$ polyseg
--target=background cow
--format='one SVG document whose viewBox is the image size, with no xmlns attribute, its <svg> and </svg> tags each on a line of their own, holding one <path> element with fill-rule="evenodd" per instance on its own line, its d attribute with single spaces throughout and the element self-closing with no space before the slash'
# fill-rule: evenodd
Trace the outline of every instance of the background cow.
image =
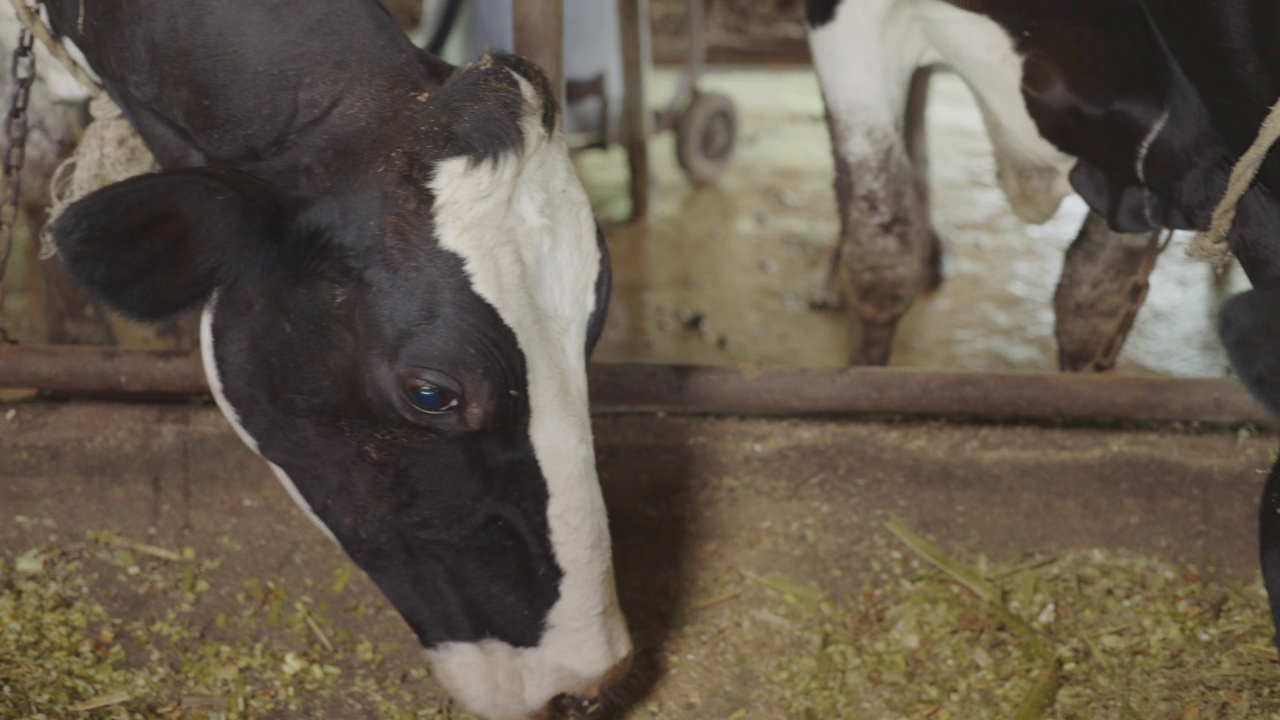
<svg viewBox="0 0 1280 720">
<path fill-rule="evenodd" d="M 631 647 L 614 588 L 607 521 L 594 466 L 584 366 L 606 312 L 609 274 L 604 245 L 566 151 L 555 103 L 543 74 L 522 59 L 498 54 L 459 70 L 415 49 L 375 0 L 235 2 L 231 0 L 48 0 L 53 28 L 78 46 L 153 151 L 164 171 L 113 184 L 71 205 L 54 223 L 54 241 L 71 272 L 111 306 L 138 319 L 155 320 L 203 306 L 202 346 L 209 383 L 224 413 L 248 445 L 265 457 L 290 494 L 380 587 L 426 647 L 437 677 L 468 706 L 486 718 L 524 718 L 546 714 L 561 696 L 593 696 L 626 668 Z"/>
<path fill-rule="evenodd" d="M 924 123 L 929 72 L 940 64 L 955 70 L 972 88 L 994 147 L 998 181 L 1015 213 L 1026 222 L 1040 223 L 1052 216 L 1071 188 L 1067 177 L 1075 160 L 1043 136 L 1022 95 L 1022 55 L 1009 32 L 990 17 L 937 0 L 810 0 L 807 6 L 811 49 L 826 103 L 836 167 L 836 190 L 842 230 L 832 271 L 832 287 L 850 314 L 850 364 L 883 364 L 888 362 L 897 322 L 918 296 L 941 282 L 941 244 L 930 215 Z M 1055 301 L 1059 365 L 1066 370 L 1104 370 L 1112 367 L 1145 295 L 1146 283 L 1161 247 L 1152 236 L 1089 218 L 1067 253 Z"/>
</svg>

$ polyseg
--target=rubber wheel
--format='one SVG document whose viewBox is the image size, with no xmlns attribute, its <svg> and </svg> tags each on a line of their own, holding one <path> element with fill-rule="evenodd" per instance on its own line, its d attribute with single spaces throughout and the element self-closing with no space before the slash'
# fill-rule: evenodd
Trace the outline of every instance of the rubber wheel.
<svg viewBox="0 0 1280 720">
<path fill-rule="evenodd" d="M 692 182 L 699 184 L 710 182 L 726 168 L 732 158 L 737 134 L 737 116 L 735 107 L 730 97 L 717 93 L 697 93 L 686 110 L 681 116 L 675 129 L 677 161 Z"/>
</svg>

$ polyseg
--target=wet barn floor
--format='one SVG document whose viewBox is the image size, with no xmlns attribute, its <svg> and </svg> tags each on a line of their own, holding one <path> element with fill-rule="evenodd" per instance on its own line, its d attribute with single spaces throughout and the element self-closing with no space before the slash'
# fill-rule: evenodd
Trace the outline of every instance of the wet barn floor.
<svg viewBox="0 0 1280 720">
<path fill-rule="evenodd" d="M 753 361 L 771 365 L 840 366 L 847 354 L 841 313 L 810 308 L 824 297 L 826 272 L 839 226 L 831 183 L 833 167 L 818 84 L 811 70 L 751 71 L 707 75 L 700 87 L 731 95 L 739 110 L 740 134 L 734 163 L 714 185 L 693 188 L 675 163 L 672 133 L 659 134 L 651 148 L 655 172 L 653 220 L 646 226 L 607 228 L 615 269 L 615 298 L 597 359 L 604 361 L 680 362 L 730 364 Z M 943 289 L 917 303 L 899 329 L 892 361 L 893 366 L 1004 370 L 1055 370 L 1052 300 L 1065 249 L 1075 236 L 1086 211 L 1082 201 L 1073 195 L 1044 226 L 1028 226 L 1013 216 L 996 182 L 990 146 L 966 86 L 954 75 L 935 76 L 930 95 L 929 136 L 936 222 L 950 252 Z M 1151 292 L 1119 363 L 1120 372 L 1194 376 L 1224 374 L 1226 365 L 1211 323 L 1218 302 L 1209 268 L 1183 256 L 1186 238 L 1180 235 L 1164 253 L 1151 279 Z M 625 218 L 628 207 L 624 152 L 615 149 L 579 155 L 580 172 L 602 218 Z M 655 103 L 669 98 L 674 76 L 660 73 L 650 94 Z"/>
</svg>

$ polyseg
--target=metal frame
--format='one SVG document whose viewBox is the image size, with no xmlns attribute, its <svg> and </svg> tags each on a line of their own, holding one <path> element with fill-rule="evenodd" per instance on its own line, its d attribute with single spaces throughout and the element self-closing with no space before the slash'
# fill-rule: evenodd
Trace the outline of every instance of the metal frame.
<svg viewBox="0 0 1280 720">
<path fill-rule="evenodd" d="M 623 59 L 624 93 L 622 116 L 621 143 L 627 151 L 630 176 L 630 193 L 632 201 L 631 222 L 648 220 L 650 209 L 650 172 L 649 139 L 653 132 L 653 119 L 648 109 L 646 78 L 648 68 L 652 66 L 650 7 L 649 0 L 619 0 L 619 21 Z"/>
<path fill-rule="evenodd" d="M 1227 378 L 1180 379 L 1106 375 L 899 370 L 879 368 L 744 370 L 732 367 L 591 364 L 588 373 L 594 411 L 769 416 L 896 416 L 990 418 L 1042 421 L 1090 421 L 1193 422 L 1273 426 L 1274 421 L 1237 381 Z M 118 396 L 197 396 L 209 394 L 199 354 L 90 347 L 1 345 L 0 350 L 0 387 L 34 388 L 65 395 Z"/>
<path fill-rule="evenodd" d="M 531 60 L 542 68 L 551 84 L 559 104 L 563 105 L 565 94 L 565 86 L 563 64 L 563 0 L 516 0 L 512 2 L 514 30 L 513 36 L 514 52 Z"/>
</svg>

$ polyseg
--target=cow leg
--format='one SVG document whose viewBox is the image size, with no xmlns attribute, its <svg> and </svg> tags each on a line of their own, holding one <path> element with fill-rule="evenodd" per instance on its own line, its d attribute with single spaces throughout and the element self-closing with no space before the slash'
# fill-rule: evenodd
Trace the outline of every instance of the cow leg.
<svg viewBox="0 0 1280 720">
<path fill-rule="evenodd" d="M 925 212 L 921 219 L 927 227 L 929 250 L 923 289 L 927 291 L 937 290 L 944 278 L 943 266 L 944 246 L 933 223 L 931 213 L 931 196 L 929 184 L 929 164 L 927 146 L 927 106 L 929 83 L 935 68 L 931 65 L 915 69 L 910 83 L 905 110 L 904 141 L 911 164 L 916 193 Z"/>
<path fill-rule="evenodd" d="M 1235 296 L 1225 303 L 1220 313 L 1220 334 L 1234 370 L 1242 383 L 1258 398 L 1273 416 L 1280 418 L 1280 289 L 1253 289 Z M 1272 468 L 1264 488 L 1259 511 L 1259 542 L 1263 576 L 1275 627 L 1280 628 L 1280 460 Z M 1280 648 L 1280 637 L 1273 638 Z"/>
<path fill-rule="evenodd" d="M 1259 511 L 1259 543 L 1262 572 L 1273 621 L 1273 629 L 1280 628 L 1280 459 L 1273 466 L 1265 484 Z M 1273 635 L 1273 642 L 1280 650 L 1280 635 Z"/>
<path fill-rule="evenodd" d="M 835 163 L 835 185 L 841 229 L 832 269 L 832 288 L 848 311 L 850 327 L 849 364 L 886 364 L 898 320 L 927 285 L 936 262 L 936 240 L 904 136 L 907 101 L 913 73 L 929 53 L 920 36 L 900 17 L 906 7 L 896 2 L 845 2 L 839 4 L 832 16 L 810 30 L 810 45 L 824 98 Z M 885 22 L 893 14 L 899 22 Z"/>
<path fill-rule="evenodd" d="M 1146 298 L 1149 285 L 1148 280 L 1163 246 L 1156 234 L 1124 234 L 1111 231 L 1103 217 L 1090 211 L 1077 237 L 1066 253 L 1062 272 L 1054 298 L 1055 324 L 1060 369 L 1067 371 L 1105 371 L 1113 368 L 1137 314 Z"/>
</svg>

